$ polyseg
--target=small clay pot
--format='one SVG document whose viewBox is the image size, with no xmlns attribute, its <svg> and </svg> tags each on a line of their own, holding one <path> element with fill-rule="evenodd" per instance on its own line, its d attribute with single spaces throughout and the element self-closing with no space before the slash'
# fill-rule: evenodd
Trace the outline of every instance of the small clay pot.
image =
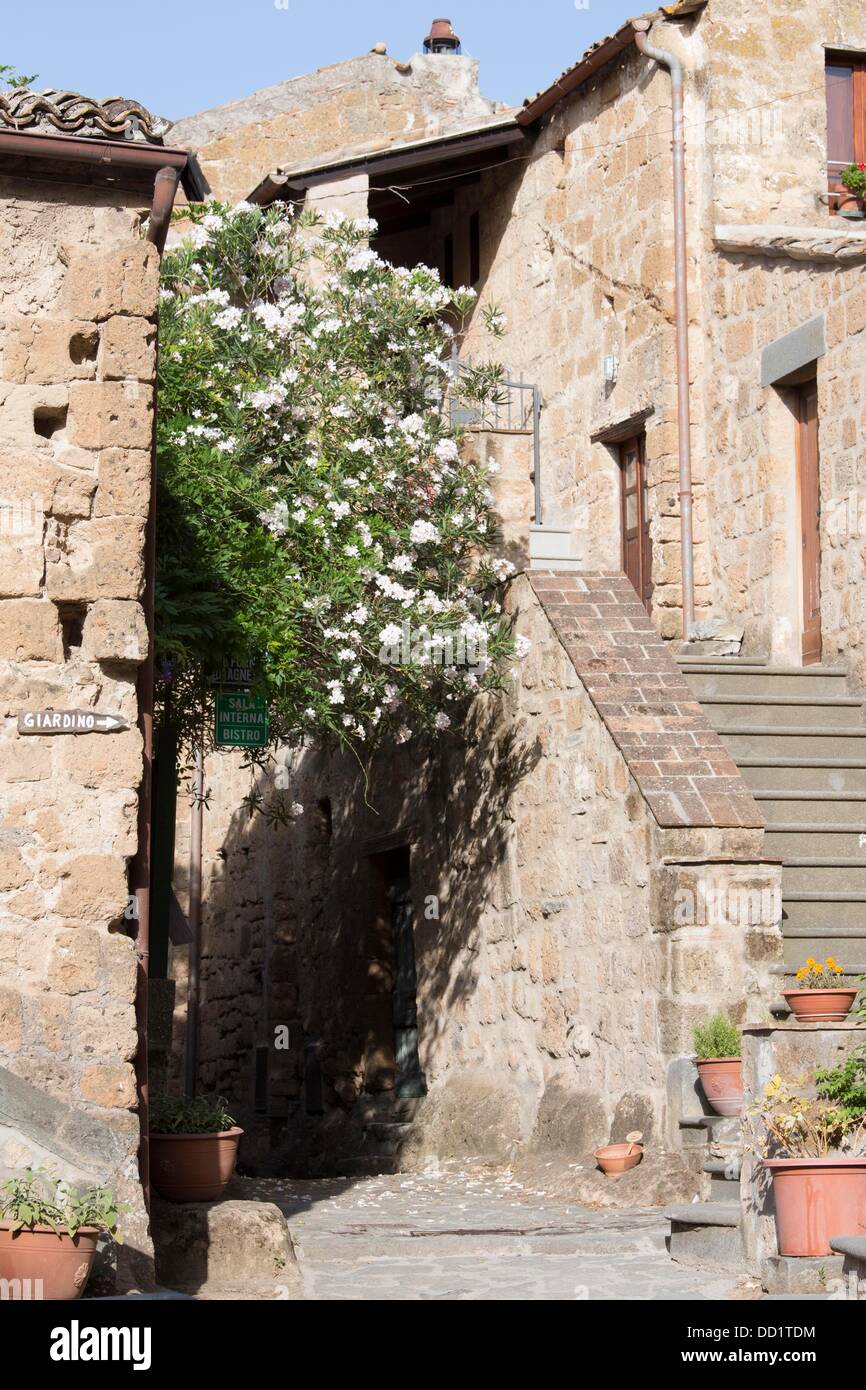
<svg viewBox="0 0 866 1390">
<path fill-rule="evenodd" d="M 5 1288 L 12 1287 L 15 1291 L 12 1296 L 23 1300 L 68 1301 L 80 1298 L 88 1280 L 96 1253 L 99 1231 L 92 1227 L 81 1227 L 73 1238 L 63 1227 L 59 1235 L 49 1226 L 39 1225 L 14 1231 L 6 1224 L 0 1224 L 0 1276 Z"/>
<path fill-rule="evenodd" d="M 639 1164 L 643 1156 L 643 1146 L 633 1143 L 618 1143 L 601 1147 L 593 1152 L 599 1166 L 607 1177 L 613 1177 L 618 1176 Z"/>
<path fill-rule="evenodd" d="M 714 1113 L 724 1116 L 739 1116 L 742 1112 L 744 1097 L 741 1063 L 741 1058 L 724 1058 L 696 1059 L 696 1066 L 703 1091 L 708 1105 Z"/>
<path fill-rule="evenodd" d="M 151 1175 L 153 1184 L 160 1196 L 171 1202 L 214 1201 L 222 1195 L 234 1171 L 239 1140 L 243 1132 L 238 1126 L 226 1131 L 202 1135 L 178 1134 L 150 1134 Z"/>
<path fill-rule="evenodd" d="M 790 989 L 782 992 L 794 1014 L 796 1020 L 802 1022 L 840 1022 L 845 1020 L 858 994 L 857 987 L 833 989 Z"/>
</svg>

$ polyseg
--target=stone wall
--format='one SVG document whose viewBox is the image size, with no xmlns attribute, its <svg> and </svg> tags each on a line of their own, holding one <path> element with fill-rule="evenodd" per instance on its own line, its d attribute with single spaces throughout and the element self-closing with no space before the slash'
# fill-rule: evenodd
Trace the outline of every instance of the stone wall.
<svg viewBox="0 0 866 1390">
<path fill-rule="evenodd" d="M 724 1002 L 742 1013 L 744 997 L 759 1016 L 769 988 L 764 970 L 778 949 L 778 910 L 772 906 L 750 926 L 679 913 L 682 897 L 700 899 L 699 883 L 734 881 L 773 890 L 779 869 L 759 863 L 761 829 L 660 827 L 526 579 L 519 579 L 509 597 L 517 628 L 534 643 L 500 702 L 486 697 L 474 706 L 467 745 L 399 749 L 373 767 L 368 788 L 348 761 L 305 752 L 290 767 L 290 797 L 305 805 L 303 817 L 280 829 L 246 817 L 239 807 L 251 778 L 239 754 L 215 753 L 208 763 L 200 1083 L 227 1095 L 262 1142 L 245 1157 L 327 1171 L 357 1153 L 365 1109 L 376 1095 L 393 1093 L 394 1073 L 380 1018 L 389 1019 L 394 958 L 377 942 L 377 860 L 400 845 L 409 845 L 414 915 L 420 1058 L 428 1089 L 403 1156 L 406 1163 L 473 1155 L 499 1159 L 534 1150 L 576 1156 L 637 1126 L 658 1146 L 670 1143 L 677 1119 L 667 1111 L 668 1070 L 688 1048 L 693 1020 Z M 271 1079 L 258 1121 L 254 1113 L 256 1047 L 266 1051 Z M 322 1081 L 321 1104 L 311 1095 L 311 1051 Z M 185 847 L 180 834 L 176 880 L 183 884 Z M 280 1026 L 288 1029 L 289 1049 L 274 1046 Z M 178 1058 L 183 1039 L 182 1009 L 175 1023 Z M 174 969 L 182 979 L 184 951 L 177 948 Z"/>
<path fill-rule="evenodd" d="M 866 242 L 857 243 L 859 225 L 829 214 L 826 195 L 825 46 L 866 50 L 866 16 L 861 5 L 845 0 L 822 0 L 805 19 L 780 2 L 755 7 L 740 0 L 732 5 L 708 4 L 695 57 L 711 79 L 704 84 L 706 135 L 695 156 L 703 172 L 701 241 L 706 249 L 699 312 L 705 323 L 705 367 L 696 384 L 707 422 L 696 443 L 706 459 L 712 527 L 710 560 L 715 611 L 744 621 L 748 649 L 798 664 L 800 657 L 800 537 L 798 527 L 795 422 L 784 388 L 762 383 L 761 359 L 764 349 L 788 333 L 820 318 L 826 351 L 817 360 L 821 502 L 821 579 L 824 658 L 848 664 L 860 688 L 866 681 L 866 660 L 860 616 L 865 598 L 862 442 L 866 300 L 863 276 Z"/>
<path fill-rule="evenodd" d="M 687 214 L 689 261 L 692 451 L 697 615 L 742 619 L 749 652 L 768 652 L 779 661 L 799 661 L 800 600 L 793 417 L 778 389 L 762 383 L 761 351 L 784 334 L 822 315 L 827 350 L 817 363 L 822 500 L 822 617 L 826 658 L 847 660 L 861 686 L 866 678 L 861 626 L 866 518 L 862 472 L 864 306 L 862 225 L 830 216 L 826 199 L 825 44 L 866 50 L 863 7 L 845 0 L 823 0 L 805 21 L 783 3 L 710 2 L 685 20 L 655 21 L 650 42 L 680 54 L 686 70 Z M 581 532 L 589 570 L 614 568 L 621 562 L 616 439 L 645 428 L 656 625 L 666 638 L 680 635 L 680 558 L 674 351 L 669 78 L 631 49 L 556 107 L 541 127 L 526 161 L 486 175 L 434 223 L 426 256 L 435 265 L 447 225 L 462 227 L 471 211 L 480 210 L 483 248 L 480 305 L 497 302 L 508 317 L 504 340 L 491 345 L 477 313 L 461 350 L 466 355 L 499 354 L 511 373 L 539 383 L 544 398 L 541 426 L 544 521 Z M 502 489 L 501 508 L 511 536 L 532 516 L 528 447 L 522 504 L 512 476 Z M 609 354 L 620 361 L 616 384 L 603 382 L 602 359 Z"/>
<path fill-rule="evenodd" d="M 645 429 L 653 560 L 655 622 L 666 638 L 679 633 L 680 580 L 673 310 L 673 234 L 670 159 L 669 81 L 631 48 L 573 96 L 562 101 L 541 128 L 525 160 L 483 175 L 480 187 L 458 192 L 455 209 L 438 214 L 431 240 L 440 240 L 450 219 L 459 227 L 473 209 L 480 212 L 482 249 L 479 306 L 498 303 L 508 320 L 503 340 L 491 343 L 478 311 L 460 350 L 467 357 L 496 354 L 512 375 L 536 383 L 542 392 L 541 445 L 544 523 L 570 526 L 586 536 L 586 566 L 590 571 L 618 569 L 620 562 L 618 439 Z M 708 604 L 704 499 L 696 495 L 697 605 Z M 618 381 L 605 384 L 602 359 L 610 354 L 620 361 Z M 523 511 L 526 530 L 531 518 L 531 492 L 527 486 Z M 527 449 L 525 463 L 527 480 L 532 460 Z M 457 278 L 467 273 L 457 260 Z"/>
<path fill-rule="evenodd" d="M 174 146 L 196 151 L 214 196 L 233 202 L 246 197 L 267 174 L 279 167 L 287 169 L 314 165 L 481 124 L 504 107 L 485 98 L 478 89 L 478 61 L 466 56 L 416 54 L 404 64 L 382 54 L 371 53 L 292 79 L 218 108 L 181 119 L 172 126 L 169 139 Z"/>
<path fill-rule="evenodd" d="M 0 462 L 3 474 L 0 540 L 0 1068 L 32 1086 L 32 1121 L 41 1143 L 56 1130 L 55 1167 L 113 1182 L 129 1204 L 130 1259 L 149 1250 L 137 1171 L 135 955 L 126 868 L 137 847 L 138 788 L 142 773 L 142 741 L 137 728 L 136 673 L 148 643 L 142 607 L 143 541 L 149 501 L 158 274 L 158 252 L 140 238 L 139 217 L 115 195 L 68 185 L 0 182 Z M 125 732 L 74 736 L 21 736 L 17 713 L 52 708 L 110 711 L 129 723 Z M 0 1168 L 22 1162 L 27 1131 L 15 1140 L 7 1126 Z M 70 1142 L 62 1144 L 56 1102 L 86 1118 L 66 1125 Z M 106 1142 L 73 1143 L 74 1136 L 101 1130 Z M 48 1108 L 40 1120 L 39 1095 Z"/>
</svg>

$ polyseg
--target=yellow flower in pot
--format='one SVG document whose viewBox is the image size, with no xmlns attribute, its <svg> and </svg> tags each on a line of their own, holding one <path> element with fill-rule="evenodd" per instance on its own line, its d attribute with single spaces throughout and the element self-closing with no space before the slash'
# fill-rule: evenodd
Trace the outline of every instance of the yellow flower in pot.
<svg viewBox="0 0 866 1390">
<path fill-rule="evenodd" d="M 809 957 L 806 962 L 795 974 L 796 987 L 782 992 L 798 1022 L 842 1022 L 850 1011 L 858 992 L 857 988 L 845 986 L 842 982 L 846 971 L 829 955 L 822 963 Z"/>
</svg>

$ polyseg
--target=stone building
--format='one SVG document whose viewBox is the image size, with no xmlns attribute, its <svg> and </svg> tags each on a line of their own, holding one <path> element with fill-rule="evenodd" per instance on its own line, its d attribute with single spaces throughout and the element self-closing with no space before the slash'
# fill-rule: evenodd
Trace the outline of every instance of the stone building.
<svg viewBox="0 0 866 1390">
<path fill-rule="evenodd" d="M 179 176 L 192 197 L 200 194 L 186 154 L 164 146 L 160 126 L 134 101 L 94 102 L 72 93 L 16 91 L 0 97 L 0 461 L 0 688 L 2 695 L 0 783 L 0 1176 L 32 1163 L 79 1182 L 110 1183 L 129 1208 L 121 1267 L 124 1282 L 148 1279 L 152 1258 L 138 1167 L 146 1038 L 139 1033 L 146 1011 L 146 944 L 136 896 L 146 879 L 146 846 L 139 823 L 146 783 L 148 650 L 147 526 L 150 504 L 159 248 Z M 150 214 L 149 237 L 142 237 L 142 221 Z"/>
<path fill-rule="evenodd" d="M 158 168 L 182 169 L 189 198 L 202 192 L 179 149 L 197 150 L 210 190 L 226 199 L 287 200 L 377 217 L 376 250 L 400 264 L 424 261 L 478 290 L 479 309 L 458 347 L 464 361 L 489 351 L 480 310 L 494 302 L 504 310 L 508 400 L 494 426 L 470 431 L 471 447 L 496 460 L 503 546 L 520 570 L 507 595 L 516 630 L 533 643 L 501 698 L 477 701 L 464 739 L 403 747 L 373 766 L 367 791 L 353 763 L 314 750 L 274 752 L 306 814 L 278 828 L 241 811 L 250 776 L 239 753 L 208 755 L 197 1085 L 224 1094 L 247 1130 L 243 1161 L 266 1169 L 348 1173 L 449 1159 L 582 1158 L 596 1145 L 639 1128 L 661 1160 L 646 1180 L 665 1172 L 685 1196 L 700 1191 L 705 1125 L 690 1059 L 692 1023 L 719 1007 L 772 1034 L 782 978 L 809 951 L 834 950 L 852 972 L 865 968 L 863 470 L 866 225 L 840 193 L 839 167 L 866 156 L 866 20 L 856 0 L 817 0 L 806 21 L 784 0 L 681 0 L 604 38 L 520 110 L 481 97 L 475 61 L 445 46 L 399 63 L 379 51 L 175 124 L 166 149 L 144 112 L 81 111 L 56 99 L 28 137 L 24 110 L 0 108 L 5 240 L 0 431 L 17 490 L 43 500 L 34 534 L 0 547 L 0 677 L 6 697 L 0 781 L 0 1140 L 6 1165 L 40 1151 L 119 1182 L 135 1205 L 134 1251 L 149 1253 L 134 1161 L 143 1109 L 132 1066 L 145 1028 L 147 997 L 137 976 L 131 887 L 145 883 L 139 816 L 147 826 L 146 688 L 146 562 L 157 253 L 138 233 Z M 155 1062 L 179 1086 L 183 1070 L 188 947 L 178 906 L 161 890 L 150 923 Z M 45 707 L 109 711 L 130 726 L 110 735 L 30 736 L 16 717 Z M 684 69 L 686 275 L 677 278 L 671 142 L 673 60 Z M 188 896 L 189 806 L 178 799 L 173 882 L 182 909 Z M 76 162 L 92 139 L 100 144 L 101 172 Z"/>
<path fill-rule="evenodd" d="M 258 1160 L 345 1171 L 459 1155 L 511 1156 L 533 1150 L 579 1153 L 637 1127 L 673 1151 L 688 1142 L 682 1111 L 696 1108 L 686 1062 L 693 1020 L 719 1004 L 766 1023 L 784 978 L 808 951 L 835 951 L 854 971 L 866 960 L 862 903 L 862 656 L 863 547 L 859 529 L 865 235 L 837 180 L 841 164 L 866 152 L 858 112 L 866 26 L 859 4 L 823 0 L 804 22 L 783 1 L 683 0 L 605 38 L 521 109 L 444 113 L 436 128 L 363 131 L 360 96 L 313 154 L 298 143 L 310 114 L 271 116 L 269 94 L 179 124 L 171 138 L 204 133 L 203 167 L 216 186 L 264 204 L 278 198 L 377 218 L 376 250 L 400 264 L 434 264 L 446 280 L 475 286 L 480 307 L 459 347 L 464 359 L 489 352 L 481 308 L 497 303 L 508 325 L 497 350 L 512 383 L 509 408 L 472 445 L 500 463 L 497 498 L 506 551 L 522 571 L 508 602 L 534 648 L 501 706 L 480 705 L 468 744 L 402 752 L 373 772 L 370 812 L 351 768 L 309 750 L 288 766 L 304 821 L 279 831 L 248 824 L 238 810 L 249 774 L 225 751 L 208 758 L 200 1081 L 231 1096 L 259 1135 Z M 643 51 L 646 44 L 678 57 L 684 71 L 687 372 L 678 360 L 670 71 Z M 398 65 L 380 53 L 359 61 L 385 94 L 414 71 L 460 72 L 449 51 Z M 689 406 L 691 545 L 682 530 L 678 370 Z M 347 63 L 290 86 L 317 104 L 343 100 Z M 684 647 L 683 555 L 692 554 L 694 619 Z M 179 815 L 175 880 L 182 895 L 187 863 L 186 806 Z M 171 971 L 183 979 L 185 951 L 176 949 Z"/>
</svg>

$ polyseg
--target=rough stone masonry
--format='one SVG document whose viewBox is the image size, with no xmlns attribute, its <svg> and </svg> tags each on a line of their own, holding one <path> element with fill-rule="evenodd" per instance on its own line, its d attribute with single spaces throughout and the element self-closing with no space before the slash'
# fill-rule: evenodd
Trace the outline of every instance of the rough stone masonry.
<svg viewBox="0 0 866 1390">
<path fill-rule="evenodd" d="M 142 775 L 142 739 L 137 727 L 136 672 L 148 649 L 142 606 L 143 544 L 149 503 L 159 254 L 140 234 L 140 210 L 121 195 L 71 184 L 4 179 L 0 183 L 0 471 L 0 1173 L 32 1161 L 78 1179 L 113 1183 L 129 1207 L 125 1261 L 130 1279 L 146 1276 L 150 1252 L 137 1169 L 139 1122 L 136 1112 L 136 958 L 126 869 L 137 848 L 138 791 Z M 33 737 L 18 729 L 18 712 L 48 709 L 111 712 L 125 721 L 119 732 Z"/>
</svg>

